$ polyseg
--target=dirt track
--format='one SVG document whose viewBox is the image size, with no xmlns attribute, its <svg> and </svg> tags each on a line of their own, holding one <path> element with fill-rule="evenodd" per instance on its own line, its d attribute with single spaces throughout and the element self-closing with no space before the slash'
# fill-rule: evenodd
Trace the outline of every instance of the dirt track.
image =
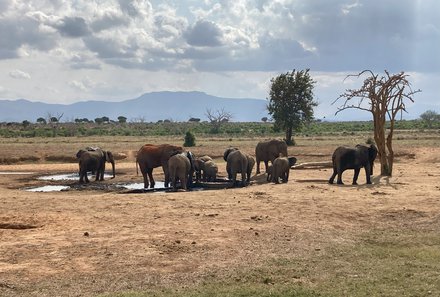
<svg viewBox="0 0 440 297">
<path fill-rule="evenodd" d="M 365 185 L 365 176 L 361 173 L 358 186 L 348 185 L 353 172 L 345 172 L 345 186 L 327 185 L 330 169 L 310 170 L 292 170 L 289 183 L 278 185 L 264 183 L 265 175 L 256 176 L 252 185 L 246 188 L 192 192 L 131 194 L 90 190 L 47 193 L 34 193 L 23 191 L 23 187 L 46 183 L 35 180 L 36 176 L 49 173 L 74 172 L 77 164 L 1 165 L 0 171 L 36 172 L 30 175 L 0 175 L 0 296 L 86 296 L 131 289 L 139 290 L 154 286 L 169 285 L 187 286 L 209 279 L 233 275 L 234 271 L 262 265 L 270 259 L 294 256 L 311 257 L 330 244 L 352 244 L 362 230 L 389 224 L 440 223 L 440 148 L 416 148 L 413 156 L 402 154 L 395 164 L 394 175 L 391 179 L 377 177 L 377 171 L 371 185 Z M 104 181 L 110 183 L 126 181 L 141 182 L 141 177 L 136 176 L 133 162 L 121 163 L 117 164 L 117 179 Z M 219 159 L 220 171 L 224 173 L 224 166 Z"/>
</svg>

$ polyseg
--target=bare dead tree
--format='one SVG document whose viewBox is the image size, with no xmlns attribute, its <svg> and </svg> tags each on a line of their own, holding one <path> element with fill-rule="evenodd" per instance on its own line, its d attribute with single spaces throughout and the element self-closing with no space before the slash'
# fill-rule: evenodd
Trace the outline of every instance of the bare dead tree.
<svg viewBox="0 0 440 297">
<path fill-rule="evenodd" d="M 381 175 L 388 176 L 392 176 L 394 153 L 392 143 L 395 122 L 398 115 L 402 117 L 402 113 L 406 111 L 406 101 L 414 102 L 413 97 L 414 94 L 420 92 L 420 90 L 412 90 L 408 77 L 404 72 L 392 74 L 385 70 L 385 75 L 381 76 L 375 74 L 370 70 L 366 70 L 354 75 L 349 75 L 345 78 L 352 77 L 360 77 L 366 74 L 369 75 L 364 81 L 362 87 L 358 89 L 348 89 L 333 102 L 332 104 L 341 99 L 345 102 L 338 109 L 336 114 L 344 110 L 352 108 L 371 112 L 373 116 L 374 128 L 374 138 L 378 149 L 378 153 L 381 165 Z M 388 134 L 386 136 L 386 126 L 387 120 L 389 124 Z"/>
<path fill-rule="evenodd" d="M 211 109 L 207 109 L 205 114 L 208 119 L 210 122 L 213 128 L 212 130 L 214 133 L 218 133 L 222 124 L 229 121 L 232 117 L 232 113 L 228 112 L 223 108 L 220 110 L 212 111 Z"/>
</svg>

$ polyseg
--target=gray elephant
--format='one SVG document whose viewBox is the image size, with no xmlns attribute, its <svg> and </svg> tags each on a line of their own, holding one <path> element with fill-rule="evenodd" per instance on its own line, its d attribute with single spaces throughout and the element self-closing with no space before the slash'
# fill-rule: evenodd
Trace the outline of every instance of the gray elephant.
<svg viewBox="0 0 440 297">
<path fill-rule="evenodd" d="M 356 186 L 359 173 L 361 168 L 365 168 L 366 180 L 366 184 L 371 184 L 371 179 L 370 177 L 373 173 L 373 168 L 374 162 L 378 152 L 376 147 L 374 144 L 368 145 L 357 144 L 354 148 L 341 146 L 337 148 L 334 152 L 332 156 L 333 169 L 333 173 L 329 180 L 330 185 L 331 183 L 332 185 L 337 174 L 338 175 L 337 182 L 339 184 L 343 184 L 342 179 L 342 174 L 345 170 L 350 169 L 354 169 L 354 175 L 352 184 Z"/>
<path fill-rule="evenodd" d="M 269 164 L 266 171 L 267 177 L 267 182 L 270 182 L 272 179 L 273 169 L 273 165 L 271 164 Z"/>
<path fill-rule="evenodd" d="M 237 180 L 237 174 L 241 172 L 241 182 L 244 187 L 250 182 L 250 178 L 252 170 L 255 164 L 255 160 L 250 156 L 242 152 L 236 148 L 230 148 L 225 151 L 224 155 L 224 159 L 225 159 L 227 163 L 226 168 L 228 174 L 228 178 L 233 181 L 233 185 L 236 186 L 238 185 Z"/>
<path fill-rule="evenodd" d="M 279 179 L 281 179 L 283 183 L 287 183 L 289 178 L 290 169 L 296 162 L 296 158 L 294 157 L 285 157 L 281 155 L 279 157 L 274 160 L 272 168 L 271 177 L 271 181 L 277 184 L 279 183 Z"/>
<path fill-rule="evenodd" d="M 192 154 L 188 154 L 187 152 L 182 152 L 184 153 L 179 153 L 174 155 L 169 158 L 168 163 L 168 170 L 170 178 L 170 181 L 174 190 L 177 190 L 177 182 L 180 180 L 181 187 L 186 190 L 190 187 L 192 179 Z"/>
<path fill-rule="evenodd" d="M 89 181 L 87 174 L 88 170 L 89 171 L 95 172 L 96 176 L 95 181 L 101 180 L 100 181 L 104 180 L 105 164 L 106 162 L 110 162 L 112 164 L 112 168 L 113 178 L 115 177 L 115 163 L 113 155 L 110 151 L 106 151 L 99 148 L 92 150 L 79 150 L 76 155 L 78 159 L 79 163 L 79 182 L 81 183 L 85 182 L 88 183 Z"/>
<path fill-rule="evenodd" d="M 267 173 L 268 161 L 273 162 L 281 153 L 283 156 L 287 156 L 287 145 L 285 141 L 281 140 L 272 139 L 272 140 L 261 142 L 258 143 L 255 150 L 256 162 L 257 166 L 256 170 L 256 174 L 260 174 L 260 162 L 263 161 L 265 165 L 265 169 Z"/>
<path fill-rule="evenodd" d="M 204 182 L 207 181 L 214 181 L 217 179 L 218 167 L 216 163 L 215 165 L 215 162 L 211 160 L 204 161 L 200 158 L 196 158 L 196 160 L 194 160 L 196 176 L 197 181 L 203 180 Z"/>
</svg>

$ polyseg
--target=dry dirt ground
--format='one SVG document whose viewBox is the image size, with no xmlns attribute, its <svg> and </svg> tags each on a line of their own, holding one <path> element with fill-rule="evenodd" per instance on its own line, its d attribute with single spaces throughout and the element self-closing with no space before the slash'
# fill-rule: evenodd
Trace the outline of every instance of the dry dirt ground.
<svg viewBox="0 0 440 297">
<path fill-rule="evenodd" d="M 309 256 L 332 244 L 350 244 L 356 234 L 374 227 L 401 222 L 438 223 L 440 219 L 440 148 L 414 147 L 410 153 L 401 150 L 395 164 L 393 177 L 389 179 L 377 176 L 378 162 L 372 185 L 365 185 L 365 175 L 361 173 L 358 186 L 350 185 L 352 170 L 345 173 L 344 186 L 330 185 L 326 183 L 331 173 L 329 169 L 292 170 L 288 184 L 267 184 L 264 175 L 254 176 L 252 184 L 244 188 L 166 193 L 162 192 L 131 194 L 96 189 L 92 187 L 61 192 L 39 193 L 23 191 L 25 187 L 51 184 L 51 182 L 36 180 L 37 176 L 55 173 L 76 172 L 76 163 L 52 163 L 0 165 L 0 269 L 0 296 L 93 296 L 101 293 L 145 289 L 157 286 L 185 286 L 197 284 L 209 277 L 220 278 L 236 270 L 259 266 L 270 259 Z M 130 182 L 141 182 L 141 176 L 136 176 L 133 160 L 117 161 L 117 177 L 103 183 Z M 330 159 L 330 151 L 310 147 L 302 148 L 304 159 L 321 161 Z M 225 173 L 223 160 L 217 159 L 221 173 Z M 293 281 L 308 283 L 310 280 L 300 278 Z M 162 170 L 156 169 L 155 174 L 160 179 Z"/>
</svg>

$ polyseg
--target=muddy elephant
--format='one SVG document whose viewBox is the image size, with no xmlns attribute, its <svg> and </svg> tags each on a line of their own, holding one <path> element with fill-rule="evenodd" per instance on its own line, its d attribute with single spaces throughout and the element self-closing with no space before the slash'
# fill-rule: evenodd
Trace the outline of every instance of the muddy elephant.
<svg viewBox="0 0 440 297">
<path fill-rule="evenodd" d="M 106 162 L 110 162 L 112 165 L 112 169 L 113 179 L 115 176 L 115 163 L 113 155 L 110 151 L 106 151 L 99 148 L 96 148 L 92 150 L 84 149 L 79 150 L 76 155 L 78 159 L 79 163 L 79 182 L 81 183 L 85 182 L 88 183 L 89 181 L 87 174 L 88 171 L 92 171 L 96 176 L 95 181 L 101 180 L 100 181 L 104 180 L 105 164 Z"/>
<path fill-rule="evenodd" d="M 193 155 L 187 152 L 175 154 L 169 158 L 168 162 L 168 166 L 170 181 L 174 190 L 177 190 L 177 184 L 180 180 L 181 187 L 186 190 L 191 186 L 192 178 L 192 166 L 193 161 L 191 159 Z"/>
<path fill-rule="evenodd" d="M 255 152 L 257 168 L 256 169 L 256 174 L 260 174 L 260 161 L 264 162 L 266 173 L 267 171 L 269 161 L 272 162 L 281 154 L 284 156 L 287 156 L 287 146 L 286 141 L 273 139 L 268 141 L 259 142 L 256 147 Z"/>
<path fill-rule="evenodd" d="M 225 159 L 227 163 L 226 168 L 228 174 L 228 178 L 233 181 L 233 185 L 236 186 L 238 185 L 237 180 L 237 174 L 241 172 L 241 185 L 245 186 L 249 184 L 252 171 L 255 164 L 255 160 L 250 156 L 242 152 L 236 148 L 230 148 L 225 151 L 224 155 L 224 159 Z"/>
<path fill-rule="evenodd" d="M 330 185 L 331 183 L 332 185 L 337 174 L 338 175 L 337 184 L 343 184 L 342 179 L 342 175 L 345 170 L 350 169 L 354 169 L 354 175 L 352 184 L 356 186 L 359 173 L 361 168 L 365 168 L 366 180 L 366 184 L 371 184 L 371 177 L 370 177 L 373 173 L 373 168 L 374 162 L 378 152 L 376 146 L 373 144 L 369 145 L 357 144 L 354 148 L 341 146 L 337 148 L 334 152 L 332 156 L 333 173 L 329 180 Z"/>
<path fill-rule="evenodd" d="M 136 157 L 136 161 L 143 176 L 144 182 L 144 188 L 154 188 L 155 184 L 154 178 L 152 173 L 154 168 L 161 166 L 163 170 L 165 177 L 165 187 L 168 187 L 169 183 L 168 162 L 169 158 L 173 155 L 184 152 L 182 146 L 176 146 L 168 144 L 155 145 L 153 144 L 146 144 L 141 147 L 137 153 Z"/>
<path fill-rule="evenodd" d="M 287 183 L 289 178 L 290 169 L 296 162 L 296 158 L 294 157 L 285 157 L 280 155 L 280 156 L 273 161 L 271 176 L 270 181 L 274 182 L 274 183 L 278 184 L 280 179 L 283 183 Z"/>
</svg>

